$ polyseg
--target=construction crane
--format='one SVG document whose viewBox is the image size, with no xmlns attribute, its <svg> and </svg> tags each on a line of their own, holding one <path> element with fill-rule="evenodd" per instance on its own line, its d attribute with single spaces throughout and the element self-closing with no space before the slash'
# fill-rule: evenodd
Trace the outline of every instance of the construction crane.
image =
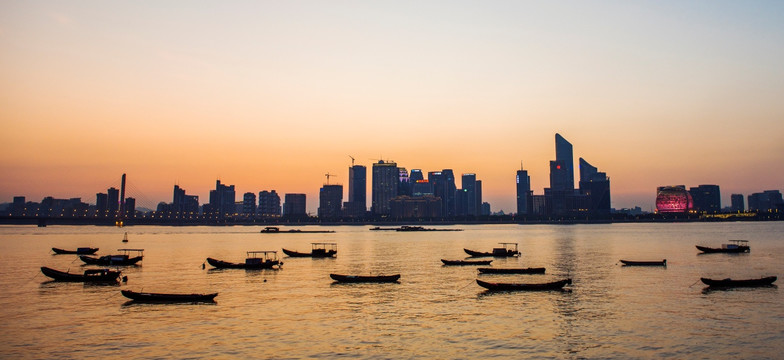
<svg viewBox="0 0 784 360">
<path fill-rule="evenodd" d="M 329 185 L 329 178 L 331 177 L 335 177 L 338 175 L 329 174 L 331 173 L 326 173 L 325 175 L 327 179 L 327 185 Z"/>
<path fill-rule="evenodd" d="M 353 167 L 355 162 L 355 158 L 353 156 L 349 155 L 347 155 L 351 158 L 352 162 L 352 167 Z"/>
</svg>

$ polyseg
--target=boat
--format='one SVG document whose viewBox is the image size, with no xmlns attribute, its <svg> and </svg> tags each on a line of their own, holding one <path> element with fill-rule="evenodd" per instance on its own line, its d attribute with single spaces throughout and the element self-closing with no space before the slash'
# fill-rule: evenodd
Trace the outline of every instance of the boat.
<svg viewBox="0 0 784 360">
<path fill-rule="evenodd" d="M 246 258 L 244 263 L 233 263 L 207 257 L 207 262 L 212 266 L 220 269 L 224 268 L 247 269 L 271 269 L 277 266 L 279 269 L 282 264 L 277 258 L 277 251 L 248 251 Z"/>
<path fill-rule="evenodd" d="M 57 254 L 71 254 L 88 255 L 93 254 L 99 250 L 98 248 L 82 247 L 80 247 L 75 250 L 68 250 L 52 247 L 52 251 L 54 251 L 56 255 Z"/>
<path fill-rule="evenodd" d="M 199 294 L 183 294 L 161 293 L 156 293 L 136 292 L 128 290 L 121 290 L 122 295 L 137 302 L 163 302 L 167 303 L 180 302 L 214 302 L 214 299 L 219 293 Z"/>
<path fill-rule="evenodd" d="M 399 228 L 384 228 L 377 226 L 372 228 L 371 228 L 368 230 L 375 231 L 395 231 Z"/>
<path fill-rule="evenodd" d="M 477 268 L 480 274 L 545 274 L 545 268 L 541 267 L 539 268 Z"/>
<path fill-rule="evenodd" d="M 777 280 L 777 276 L 770 276 L 768 277 L 764 277 L 757 279 L 753 279 L 735 280 L 728 278 L 719 280 L 706 278 L 699 279 L 705 284 L 713 288 L 745 287 L 755 287 L 768 286 Z"/>
<path fill-rule="evenodd" d="M 92 265 L 100 265 L 105 266 L 110 265 L 121 266 L 134 265 L 143 259 L 143 253 L 144 249 L 118 249 L 118 251 L 122 251 L 122 254 L 108 255 L 102 256 L 98 258 L 89 256 L 79 256 L 80 259 L 87 264 Z M 137 256 L 130 256 L 133 252 Z"/>
<path fill-rule="evenodd" d="M 518 243 L 498 243 L 503 246 L 497 248 L 493 248 L 492 252 L 482 252 L 470 250 L 464 248 L 464 251 L 469 255 L 473 257 L 512 257 L 521 255 L 518 249 Z"/>
<path fill-rule="evenodd" d="M 722 244 L 721 248 L 716 248 L 701 246 L 697 245 L 696 248 L 704 253 L 741 253 L 750 252 L 750 248 L 747 240 L 730 240 L 728 244 Z"/>
<path fill-rule="evenodd" d="M 283 247 L 282 252 L 291 257 L 306 257 L 321 258 L 332 257 L 336 256 L 337 250 L 337 243 L 311 243 L 312 249 L 310 253 L 304 253 L 286 249 Z"/>
<path fill-rule="evenodd" d="M 666 259 L 662 259 L 664 260 L 656 261 L 640 261 L 622 260 L 618 260 L 625 266 L 666 266 L 667 264 Z"/>
<path fill-rule="evenodd" d="M 488 265 L 494 260 L 451 260 L 441 259 L 441 260 L 444 264 L 445 265 Z"/>
<path fill-rule="evenodd" d="M 346 283 L 387 283 L 396 282 L 400 279 L 400 274 L 390 275 L 368 276 L 350 275 L 330 274 L 330 277 L 337 282 Z"/>
<path fill-rule="evenodd" d="M 491 291 L 533 291 L 556 290 L 561 290 L 565 285 L 573 283 L 571 279 L 566 279 L 553 282 L 543 283 L 495 283 L 487 282 L 477 279 L 476 281 L 478 285 L 483 287 Z"/>
<path fill-rule="evenodd" d="M 400 227 L 395 229 L 396 231 L 405 232 L 426 231 L 462 231 L 462 229 L 443 229 L 429 228 L 425 228 L 421 226 L 402 226 Z"/>
<path fill-rule="evenodd" d="M 302 230 L 298 229 L 282 230 L 277 227 L 266 227 L 259 232 L 264 233 L 272 234 L 283 233 L 293 233 L 297 234 L 306 233 L 335 233 L 335 231 L 329 230 Z"/>
<path fill-rule="evenodd" d="M 93 269 L 85 270 L 83 274 L 75 274 L 60 271 L 46 267 L 40 267 L 43 274 L 57 281 L 70 282 L 117 282 L 122 272 L 106 269 Z"/>
</svg>

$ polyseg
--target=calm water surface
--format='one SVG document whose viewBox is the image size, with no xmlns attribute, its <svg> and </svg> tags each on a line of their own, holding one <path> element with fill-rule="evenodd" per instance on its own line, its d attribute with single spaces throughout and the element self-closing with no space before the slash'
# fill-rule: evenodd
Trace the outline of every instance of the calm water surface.
<svg viewBox="0 0 784 360">
<path fill-rule="evenodd" d="M 706 292 L 698 278 L 749 278 L 784 274 L 784 222 L 761 223 L 615 224 L 610 225 L 536 226 L 498 225 L 458 226 L 465 231 L 408 233 L 369 231 L 370 226 L 333 228 L 334 234 L 259 234 L 260 227 L 51 227 L 0 226 L 0 358 L 239 358 L 490 358 L 781 358 L 784 345 L 784 293 L 777 287 Z M 86 268 L 75 255 L 52 255 L 50 247 L 73 248 L 82 246 L 100 247 L 99 254 L 108 254 L 125 247 L 146 249 L 142 265 L 122 268 L 129 281 L 117 287 L 51 282 L 39 272 L 40 265 L 80 273 Z M 281 270 L 202 270 L 206 257 L 242 263 L 246 251 L 290 249 L 307 252 L 311 242 L 338 242 L 337 259 L 287 258 Z M 444 267 L 439 259 L 464 259 L 463 247 L 487 252 L 499 242 L 519 242 L 522 257 L 493 260 L 494 267 L 547 267 L 546 275 L 478 275 L 475 267 Z M 120 289 L 153 292 L 219 292 L 215 304 L 133 304 L 120 295 Z M 572 292 L 485 292 L 474 280 L 543 282 L 572 277 Z M 333 284 L 328 273 L 403 275 L 399 284 Z M 718 245 L 730 239 L 749 239 L 752 249 L 750 254 L 698 254 L 694 244 Z M 667 268 L 621 267 L 617 260 L 666 260 Z M 127 230 L 130 243 L 120 242 Z"/>
</svg>

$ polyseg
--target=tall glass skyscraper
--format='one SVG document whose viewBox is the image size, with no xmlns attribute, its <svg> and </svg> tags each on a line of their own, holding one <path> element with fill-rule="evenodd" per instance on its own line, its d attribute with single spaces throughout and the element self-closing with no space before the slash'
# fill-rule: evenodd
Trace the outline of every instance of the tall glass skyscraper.
<svg viewBox="0 0 784 360">
<path fill-rule="evenodd" d="M 556 133 L 555 137 L 556 153 L 556 160 L 550 162 L 550 175 L 551 181 L 550 188 L 555 191 L 572 191 L 575 189 L 574 182 L 574 172 L 573 167 L 574 163 L 573 158 L 573 145 L 560 135 Z"/>
<path fill-rule="evenodd" d="M 516 176 L 517 209 L 517 215 L 527 215 L 532 213 L 531 209 L 532 195 L 530 180 L 527 170 L 522 169 L 522 165 L 520 170 L 518 170 Z"/>
<path fill-rule="evenodd" d="M 388 215 L 390 212 L 390 200 L 397 195 L 399 177 L 399 173 L 396 162 L 385 162 L 382 160 L 373 164 L 372 173 L 372 205 L 371 210 L 374 215 Z"/>
</svg>

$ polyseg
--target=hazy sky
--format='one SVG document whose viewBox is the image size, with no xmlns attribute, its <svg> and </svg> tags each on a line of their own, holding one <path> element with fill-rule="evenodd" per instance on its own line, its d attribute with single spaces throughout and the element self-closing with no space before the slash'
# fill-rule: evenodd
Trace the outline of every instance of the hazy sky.
<svg viewBox="0 0 784 360">
<path fill-rule="evenodd" d="M 205 202 L 217 179 L 236 186 L 237 195 L 268 189 L 308 194 L 308 210 L 314 212 L 327 171 L 347 190 L 350 155 L 369 168 L 379 157 L 423 172 L 452 168 L 456 173 L 476 173 L 493 210 L 515 211 L 515 173 L 522 161 L 531 176 L 535 195 L 549 185 L 549 161 L 554 159 L 554 133 L 560 133 L 574 145 L 575 163 L 580 156 L 611 176 L 612 206 L 652 208 L 657 185 L 719 184 L 724 205 L 732 194 L 784 188 L 784 1 L 212 1 L 2 1 L 0 13 L 0 203 L 20 194 L 35 202 L 48 195 L 60 198 L 79 197 L 91 203 L 126 172 L 140 207 L 171 201 L 174 183 Z"/>
</svg>

